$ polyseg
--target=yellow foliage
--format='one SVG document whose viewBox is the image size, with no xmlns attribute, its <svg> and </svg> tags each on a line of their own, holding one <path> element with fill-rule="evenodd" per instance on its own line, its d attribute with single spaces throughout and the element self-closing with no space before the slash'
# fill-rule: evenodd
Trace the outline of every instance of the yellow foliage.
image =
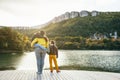
<svg viewBox="0 0 120 80">
<path fill-rule="evenodd" d="M 23 41 L 26 43 L 30 42 L 29 38 L 27 36 L 23 36 Z"/>
</svg>

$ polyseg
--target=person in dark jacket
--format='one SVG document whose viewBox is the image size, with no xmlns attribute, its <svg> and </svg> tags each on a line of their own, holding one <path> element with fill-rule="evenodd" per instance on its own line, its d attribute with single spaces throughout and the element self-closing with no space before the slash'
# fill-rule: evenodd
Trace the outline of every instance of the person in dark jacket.
<svg viewBox="0 0 120 80">
<path fill-rule="evenodd" d="M 52 40 L 51 42 L 50 40 L 49 50 L 50 50 L 49 54 L 49 58 L 50 70 L 52 74 L 53 70 L 52 62 L 54 62 L 56 70 L 57 73 L 61 71 L 59 70 L 57 60 L 56 58 L 58 58 L 58 49 L 56 45 L 54 40 Z"/>
</svg>

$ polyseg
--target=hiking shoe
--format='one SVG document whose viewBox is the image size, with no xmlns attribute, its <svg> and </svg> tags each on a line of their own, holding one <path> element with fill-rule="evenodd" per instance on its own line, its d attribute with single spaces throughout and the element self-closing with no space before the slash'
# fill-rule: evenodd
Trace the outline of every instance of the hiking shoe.
<svg viewBox="0 0 120 80">
<path fill-rule="evenodd" d="M 42 74 L 42 72 L 37 72 L 37 74 Z"/>
<path fill-rule="evenodd" d="M 61 71 L 59 70 L 55 72 L 59 73 Z"/>
<path fill-rule="evenodd" d="M 53 73 L 53 71 L 49 71 L 52 73 Z"/>
</svg>

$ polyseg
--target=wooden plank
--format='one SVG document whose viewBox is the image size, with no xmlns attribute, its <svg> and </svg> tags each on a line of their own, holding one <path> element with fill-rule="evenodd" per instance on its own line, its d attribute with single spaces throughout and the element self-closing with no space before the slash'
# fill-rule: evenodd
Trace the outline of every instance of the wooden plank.
<svg viewBox="0 0 120 80">
<path fill-rule="evenodd" d="M 8 70 L 6 71 L 0 71 L 0 80 L 120 80 L 120 73 L 116 73 L 102 72 L 89 71 L 73 70 L 61 70 L 61 71 L 60 73 L 56 73 L 55 71 L 52 73 L 51 74 L 49 70 L 44 70 L 42 75 L 40 75 L 36 74 L 36 71 L 34 70 Z"/>
<path fill-rule="evenodd" d="M 93 77 L 98 80 L 120 80 L 118 77 L 115 77 L 110 74 L 117 74 L 115 73 L 102 72 L 91 72 L 86 74 L 90 75 L 89 76 Z M 120 77 L 120 74 L 119 75 Z"/>
<path fill-rule="evenodd" d="M 73 80 L 95 80 L 95 79 L 90 77 L 90 76 L 87 75 L 85 71 L 81 71 L 77 70 L 79 71 L 75 70 L 74 71 L 70 70 L 72 71 L 65 71 L 70 74 L 68 75 L 71 76 Z"/>
<path fill-rule="evenodd" d="M 72 71 L 68 70 L 70 71 L 65 71 L 65 73 L 66 73 L 70 76 L 72 76 L 72 79 L 75 80 L 120 80 L 120 73 L 116 73 L 104 72 L 88 71 L 78 71 L 80 70 L 76 71 L 78 70 L 74 71 L 76 70 Z"/>
<path fill-rule="evenodd" d="M 5 77 L 7 76 L 4 76 L 8 74 L 2 71 L 0 74 L 0 78 L 1 80 L 5 80 L 4 77 Z"/>
<path fill-rule="evenodd" d="M 113 73 L 106 73 L 109 74 L 111 76 L 116 78 L 120 80 L 120 74 L 116 73 L 112 74 Z"/>
</svg>

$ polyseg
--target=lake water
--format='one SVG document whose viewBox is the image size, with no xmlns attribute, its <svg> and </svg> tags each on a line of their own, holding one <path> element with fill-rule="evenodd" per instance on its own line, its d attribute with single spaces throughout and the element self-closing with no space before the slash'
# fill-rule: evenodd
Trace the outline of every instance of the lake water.
<svg viewBox="0 0 120 80">
<path fill-rule="evenodd" d="M 110 71 L 120 72 L 120 51 L 102 51 L 86 50 L 59 50 L 59 58 L 57 59 L 58 61 L 59 66 L 73 66 L 86 67 L 97 68 L 105 70 Z M 14 54 L 16 53 L 9 54 L 0 54 L 0 67 L 13 67 L 17 69 L 18 70 L 23 70 L 30 69 L 28 70 L 35 69 L 36 71 L 36 60 L 34 52 L 27 52 L 23 54 Z M 48 56 L 47 54 L 45 60 L 45 64 L 44 68 L 49 68 L 49 65 Z"/>
</svg>

